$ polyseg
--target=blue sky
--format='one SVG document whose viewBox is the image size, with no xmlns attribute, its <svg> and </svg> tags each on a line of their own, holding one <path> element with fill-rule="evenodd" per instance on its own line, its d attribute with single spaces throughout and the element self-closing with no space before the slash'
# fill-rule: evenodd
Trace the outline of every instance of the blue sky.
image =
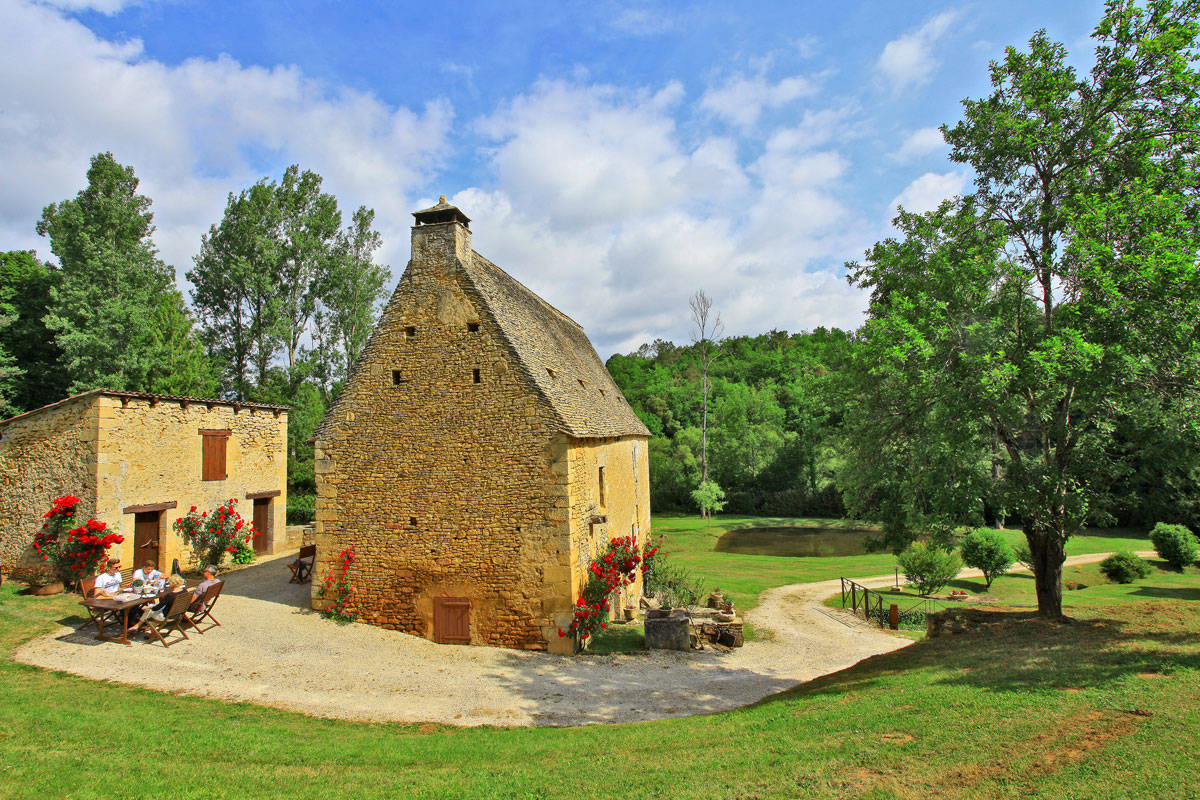
<svg viewBox="0 0 1200 800">
<path fill-rule="evenodd" d="M 408 257 L 409 213 L 446 193 L 473 218 L 474 247 L 584 325 L 603 357 L 658 337 L 688 339 L 687 296 L 700 287 L 712 295 L 730 334 L 858 325 L 865 299 L 844 281 L 842 264 L 887 234 L 894 204 L 921 211 L 971 186 L 966 168 L 949 162 L 935 127 L 958 119 L 960 99 L 987 93 L 987 63 L 1043 26 L 1085 66 L 1090 63 L 1089 34 L 1102 13 L 1102 2 L 881 2 L 605 3 L 129 2 L 125 0 L 0 0 L 0 145 L 8 163 L 0 176 L 0 248 L 50 249 L 32 230 L 42 207 L 81 189 L 89 155 L 107 149 L 135 168 L 156 212 L 156 242 L 182 282 L 205 229 L 219 219 L 226 195 L 295 162 L 321 173 L 347 214 L 360 203 L 376 209 L 385 244 L 381 255 L 397 279 Z"/>
</svg>

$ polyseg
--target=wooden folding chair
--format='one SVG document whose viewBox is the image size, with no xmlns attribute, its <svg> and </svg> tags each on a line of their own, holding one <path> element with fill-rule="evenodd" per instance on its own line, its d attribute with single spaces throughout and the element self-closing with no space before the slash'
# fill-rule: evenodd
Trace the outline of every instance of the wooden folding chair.
<svg viewBox="0 0 1200 800">
<path fill-rule="evenodd" d="M 297 560 L 288 565 L 293 574 L 289 582 L 294 583 L 306 583 L 310 581 L 315 560 L 316 550 L 316 545 L 307 545 L 300 548 Z"/>
<path fill-rule="evenodd" d="M 169 635 L 172 630 L 179 632 L 185 640 L 189 638 L 183 629 L 183 625 L 188 622 L 186 615 L 187 610 L 192 600 L 192 594 L 187 591 L 181 591 L 174 598 L 164 614 L 164 620 L 155 620 L 149 616 L 144 623 L 149 635 L 158 639 L 166 647 L 170 646 L 163 633 Z"/>
<path fill-rule="evenodd" d="M 84 625 L 85 629 L 89 623 L 96 625 L 98 632 L 102 631 L 101 620 L 118 622 L 119 614 L 110 610 L 100 609 L 84 606 L 91 619 Z M 93 597 L 98 574 L 80 580 L 78 588 L 82 599 L 86 601 Z"/>
<path fill-rule="evenodd" d="M 207 588 L 204 595 L 191 604 L 185 614 L 186 622 L 199 633 L 203 634 L 207 630 L 222 625 L 212 614 L 212 609 L 220 595 L 225 581 L 219 581 Z M 204 629 L 199 627 L 200 623 L 207 620 L 211 623 Z"/>
</svg>

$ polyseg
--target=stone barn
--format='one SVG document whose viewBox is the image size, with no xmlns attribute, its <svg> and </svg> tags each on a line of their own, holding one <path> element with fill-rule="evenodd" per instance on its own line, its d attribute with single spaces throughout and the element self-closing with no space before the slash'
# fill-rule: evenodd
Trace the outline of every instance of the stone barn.
<svg viewBox="0 0 1200 800">
<path fill-rule="evenodd" d="M 80 497 L 77 515 L 83 521 L 92 516 L 126 539 L 110 553 L 121 558 L 126 575 L 148 558 L 166 572 L 175 557 L 185 564 L 191 553 L 171 525 L 194 505 L 206 511 L 233 497 L 239 500 L 239 513 L 263 533 L 255 539 L 256 552 L 269 553 L 285 548 L 286 515 L 287 407 L 274 405 L 96 389 L 0 422 L 0 561 L 7 569 L 34 558 L 31 543 L 55 497 L 70 494 Z"/>
<path fill-rule="evenodd" d="M 351 547 L 358 556 L 350 574 L 365 621 L 440 641 L 569 652 L 574 645 L 556 634 L 567 626 L 591 559 L 613 537 L 634 534 L 642 541 L 650 531 L 647 430 L 614 383 L 581 327 L 473 249 L 468 216 L 442 198 L 434 207 L 414 213 L 411 259 L 344 389 L 315 433 L 317 577 L 329 568 L 340 551 Z M 313 604 L 320 608 L 320 581 L 314 581 Z M 635 600 L 640 580 L 621 601 Z"/>
</svg>

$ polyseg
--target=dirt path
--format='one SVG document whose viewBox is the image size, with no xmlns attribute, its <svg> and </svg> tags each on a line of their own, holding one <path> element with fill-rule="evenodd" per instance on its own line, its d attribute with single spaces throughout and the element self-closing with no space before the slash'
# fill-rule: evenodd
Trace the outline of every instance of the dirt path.
<svg viewBox="0 0 1200 800">
<path fill-rule="evenodd" d="M 765 637 L 726 654 L 709 651 L 688 654 L 660 651 L 628 655 L 567 657 L 483 647 L 438 645 L 421 638 L 360 624 L 338 626 L 307 609 L 308 587 L 287 583 L 286 555 L 229 575 L 216 612 L 223 626 L 167 649 L 139 641 L 132 646 L 97 641 L 92 634 L 64 626 L 21 647 L 16 654 L 17 661 L 92 678 L 235 701 L 246 701 L 319 716 L 357 720 L 517 726 L 628 722 L 733 709 L 868 658 L 912 643 L 824 608 L 820 601 L 839 590 L 837 580 L 769 589 L 747 618 Z M 858 580 L 867 585 L 887 585 L 892 576 Z"/>
</svg>

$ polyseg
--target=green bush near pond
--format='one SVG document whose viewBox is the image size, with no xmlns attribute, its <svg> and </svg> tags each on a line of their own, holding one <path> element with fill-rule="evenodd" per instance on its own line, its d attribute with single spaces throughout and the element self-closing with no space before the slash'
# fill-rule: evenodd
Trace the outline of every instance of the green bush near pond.
<svg viewBox="0 0 1200 800">
<path fill-rule="evenodd" d="M 1195 562 L 1200 551 L 1200 543 L 1193 532 L 1185 526 L 1160 522 L 1155 525 L 1149 535 L 1158 555 L 1179 571 Z"/>
<path fill-rule="evenodd" d="M 1143 559 L 1134 554 L 1127 551 L 1112 554 L 1098 565 L 1102 573 L 1110 580 L 1116 583 L 1126 584 L 1149 576 L 1153 570 L 1152 566 Z"/>
</svg>

